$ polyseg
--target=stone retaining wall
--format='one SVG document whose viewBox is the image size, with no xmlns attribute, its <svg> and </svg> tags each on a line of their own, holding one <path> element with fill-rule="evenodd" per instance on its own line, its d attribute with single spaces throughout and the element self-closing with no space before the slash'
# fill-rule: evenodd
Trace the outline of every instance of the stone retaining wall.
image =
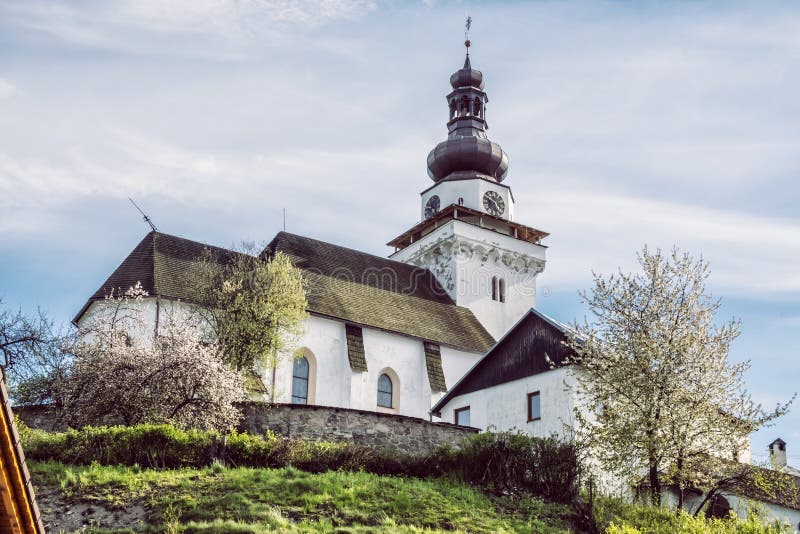
<svg viewBox="0 0 800 534">
<path fill-rule="evenodd" d="M 44 430 L 50 432 L 60 432 L 66 430 L 66 427 L 58 417 L 55 411 L 46 405 L 33 405 L 31 406 L 16 406 L 12 407 L 12 412 L 30 428 Z"/>
<path fill-rule="evenodd" d="M 389 448 L 412 454 L 425 454 L 444 444 L 456 446 L 466 437 L 479 432 L 475 428 L 430 422 L 419 418 L 351 409 L 310 405 L 276 404 L 251 402 L 240 405 L 244 416 L 239 426 L 241 430 L 261 435 L 268 429 L 279 435 L 309 440 L 328 441 L 350 441 L 375 448 Z M 66 428 L 53 411 L 46 406 L 25 406 L 12 409 L 29 427 L 50 431 L 62 431 Z"/>
<path fill-rule="evenodd" d="M 261 435 L 268 429 L 280 435 L 301 439 L 327 441 L 349 441 L 366 446 L 393 449 L 412 454 L 422 455 L 430 452 L 442 445 L 458 446 L 463 439 L 478 432 L 478 429 L 428 421 L 412 417 L 351 409 L 310 405 L 253 403 L 243 405 L 244 417 L 240 425 L 240 429 Z"/>
</svg>

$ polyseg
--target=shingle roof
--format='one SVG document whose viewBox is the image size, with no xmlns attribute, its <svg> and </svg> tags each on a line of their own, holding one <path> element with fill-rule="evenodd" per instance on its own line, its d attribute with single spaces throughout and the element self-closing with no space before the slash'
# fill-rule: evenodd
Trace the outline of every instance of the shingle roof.
<svg viewBox="0 0 800 534">
<path fill-rule="evenodd" d="M 191 277 L 187 275 L 191 269 L 194 262 L 208 252 L 212 253 L 220 262 L 234 257 L 237 253 L 229 250 L 158 232 L 149 232 L 109 277 L 88 300 L 72 321 L 77 324 L 92 302 L 102 300 L 113 291 L 117 293 L 122 292 L 138 283 L 151 295 L 166 298 L 191 302 L 195 301 Z"/>
<path fill-rule="evenodd" d="M 309 309 L 312 313 L 344 320 L 351 323 L 404 334 L 417 338 L 473 352 L 485 352 L 495 341 L 470 310 L 456 305 L 429 270 L 301 236 L 280 231 L 264 252 L 271 255 L 279 251 L 292 257 L 296 265 L 303 270 L 307 281 Z"/>
<path fill-rule="evenodd" d="M 455 397 L 547 371 L 563 364 L 572 351 L 563 343 L 568 339 L 568 327 L 550 318 L 535 309 L 531 309 L 446 393 L 431 410 L 432 414 L 440 416 L 442 408 Z"/>
<path fill-rule="evenodd" d="M 420 268 L 313 239 L 281 232 L 273 240 L 263 253 L 270 255 L 278 251 L 290 256 L 303 271 L 307 284 L 307 296 L 310 313 L 333 318 L 357 325 L 390 331 L 472 352 L 485 352 L 495 341 L 469 309 L 456 306 L 429 270 Z M 140 281 L 150 295 L 193 302 L 191 271 L 193 262 L 209 249 L 221 262 L 237 253 L 186 239 L 157 232 L 150 232 L 91 297 L 74 319 L 76 323 L 94 301 L 101 300 L 113 289 L 126 289 Z"/>
</svg>

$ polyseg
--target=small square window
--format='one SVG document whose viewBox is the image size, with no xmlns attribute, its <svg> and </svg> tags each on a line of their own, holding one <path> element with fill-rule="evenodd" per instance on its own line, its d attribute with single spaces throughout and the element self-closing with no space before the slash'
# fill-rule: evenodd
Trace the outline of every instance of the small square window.
<svg viewBox="0 0 800 534">
<path fill-rule="evenodd" d="M 528 422 L 535 421 L 541 419 L 541 411 L 540 396 L 540 392 L 535 392 L 527 394 L 527 406 Z"/>
<path fill-rule="evenodd" d="M 454 417 L 456 425 L 465 426 L 470 426 L 470 406 L 459 408 L 454 411 Z"/>
</svg>

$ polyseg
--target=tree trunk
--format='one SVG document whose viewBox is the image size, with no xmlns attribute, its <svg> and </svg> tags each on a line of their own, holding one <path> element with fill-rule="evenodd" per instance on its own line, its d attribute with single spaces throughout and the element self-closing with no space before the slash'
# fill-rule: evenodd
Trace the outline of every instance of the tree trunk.
<svg viewBox="0 0 800 534">
<path fill-rule="evenodd" d="M 684 497 L 683 468 L 683 458 L 682 454 L 679 454 L 676 462 L 677 468 L 677 478 L 678 498 L 678 502 L 677 506 L 676 513 L 683 509 L 684 503 Z"/>
<path fill-rule="evenodd" d="M 658 465 L 655 459 L 651 456 L 649 463 L 649 477 L 650 489 L 651 505 L 658 507 L 661 503 L 661 484 L 658 469 Z"/>
</svg>

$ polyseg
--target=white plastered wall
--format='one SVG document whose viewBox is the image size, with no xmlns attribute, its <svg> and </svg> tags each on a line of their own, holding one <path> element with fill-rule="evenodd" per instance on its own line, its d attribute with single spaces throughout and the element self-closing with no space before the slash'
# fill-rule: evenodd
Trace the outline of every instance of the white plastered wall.
<svg viewBox="0 0 800 534">
<path fill-rule="evenodd" d="M 441 410 L 442 420 L 446 422 L 454 422 L 454 409 L 470 406 L 470 425 L 483 430 L 505 431 L 517 430 L 529 435 L 540 437 L 546 437 L 552 435 L 565 436 L 565 425 L 574 425 L 573 415 L 575 378 L 570 368 L 560 368 L 477 391 L 454 397 Z M 540 395 L 541 420 L 531 422 L 527 421 L 527 394 L 539 391 Z"/>
<path fill-rule="evenodd" d="M 307 319 L 305 333 L 296 346 L 313 352 L 315 363 L 315 389 L 313 393 L 314 404 L 372 411 L 383 411 L 427 419 L 432 405 L 442 394 L 431 392 L 422 340 L 375 329 L 363 328 L 363 340 L 368 372 L 352 372 L 349 363 L 344 323 L 333 319 L 312 316 Z M 442 365 L 448 386 L 454 384 L 480 358 L 480 354 L 461 351 L 447 347 L 442 347 Z M 391 410 L 377 406 L 377 382 L 380 375 L 385 369 L 391 369 L 396 376 L 394 387 L 399 388 L 398 403 Z M 275 402 L 291 402 L 292 371 L 292 357 L 284 356 L 275 371 L 276 381 Z M 270 387 L 272 370 L 263 370 L 262 374 L 265 384 Z"/>
<path fill-rule="evenodd" d="M 418 241 L 392 255 L 392 259 L 427 268 L 435 275 L 443 287 L 458 305 L 468 307 L 496 340 L 507 332 L 526 312 L 536 304 L 536 276 L 544 269 L 546 247 L 530 243 L 487 229 L 456 220 L 451 220 Z M 492 280 L 496 275 L 505 281 L 505 302 L 500 302 L 492 299 Z"/>
<path fill-rule="evenodd" d="M 503 200 L 505 209 L 501 217 L 508 220 L 514 220 L 514 202 L 510 188 L 502 185 L 479 179 L 471 179 L 473 180 L 442 181 L 421 194 L 421 218 L 425 219 L 425 208 L 429 199 L 435 195 L 440 198 L 440 209 L 453 204 L 459 204 L 459 199 L 463 199 L 463 206 L 479 211 L 486 212 L 483 202 L 483 197 L 486 192 L 491 191 L 498 193 Z"/>
</svg>

